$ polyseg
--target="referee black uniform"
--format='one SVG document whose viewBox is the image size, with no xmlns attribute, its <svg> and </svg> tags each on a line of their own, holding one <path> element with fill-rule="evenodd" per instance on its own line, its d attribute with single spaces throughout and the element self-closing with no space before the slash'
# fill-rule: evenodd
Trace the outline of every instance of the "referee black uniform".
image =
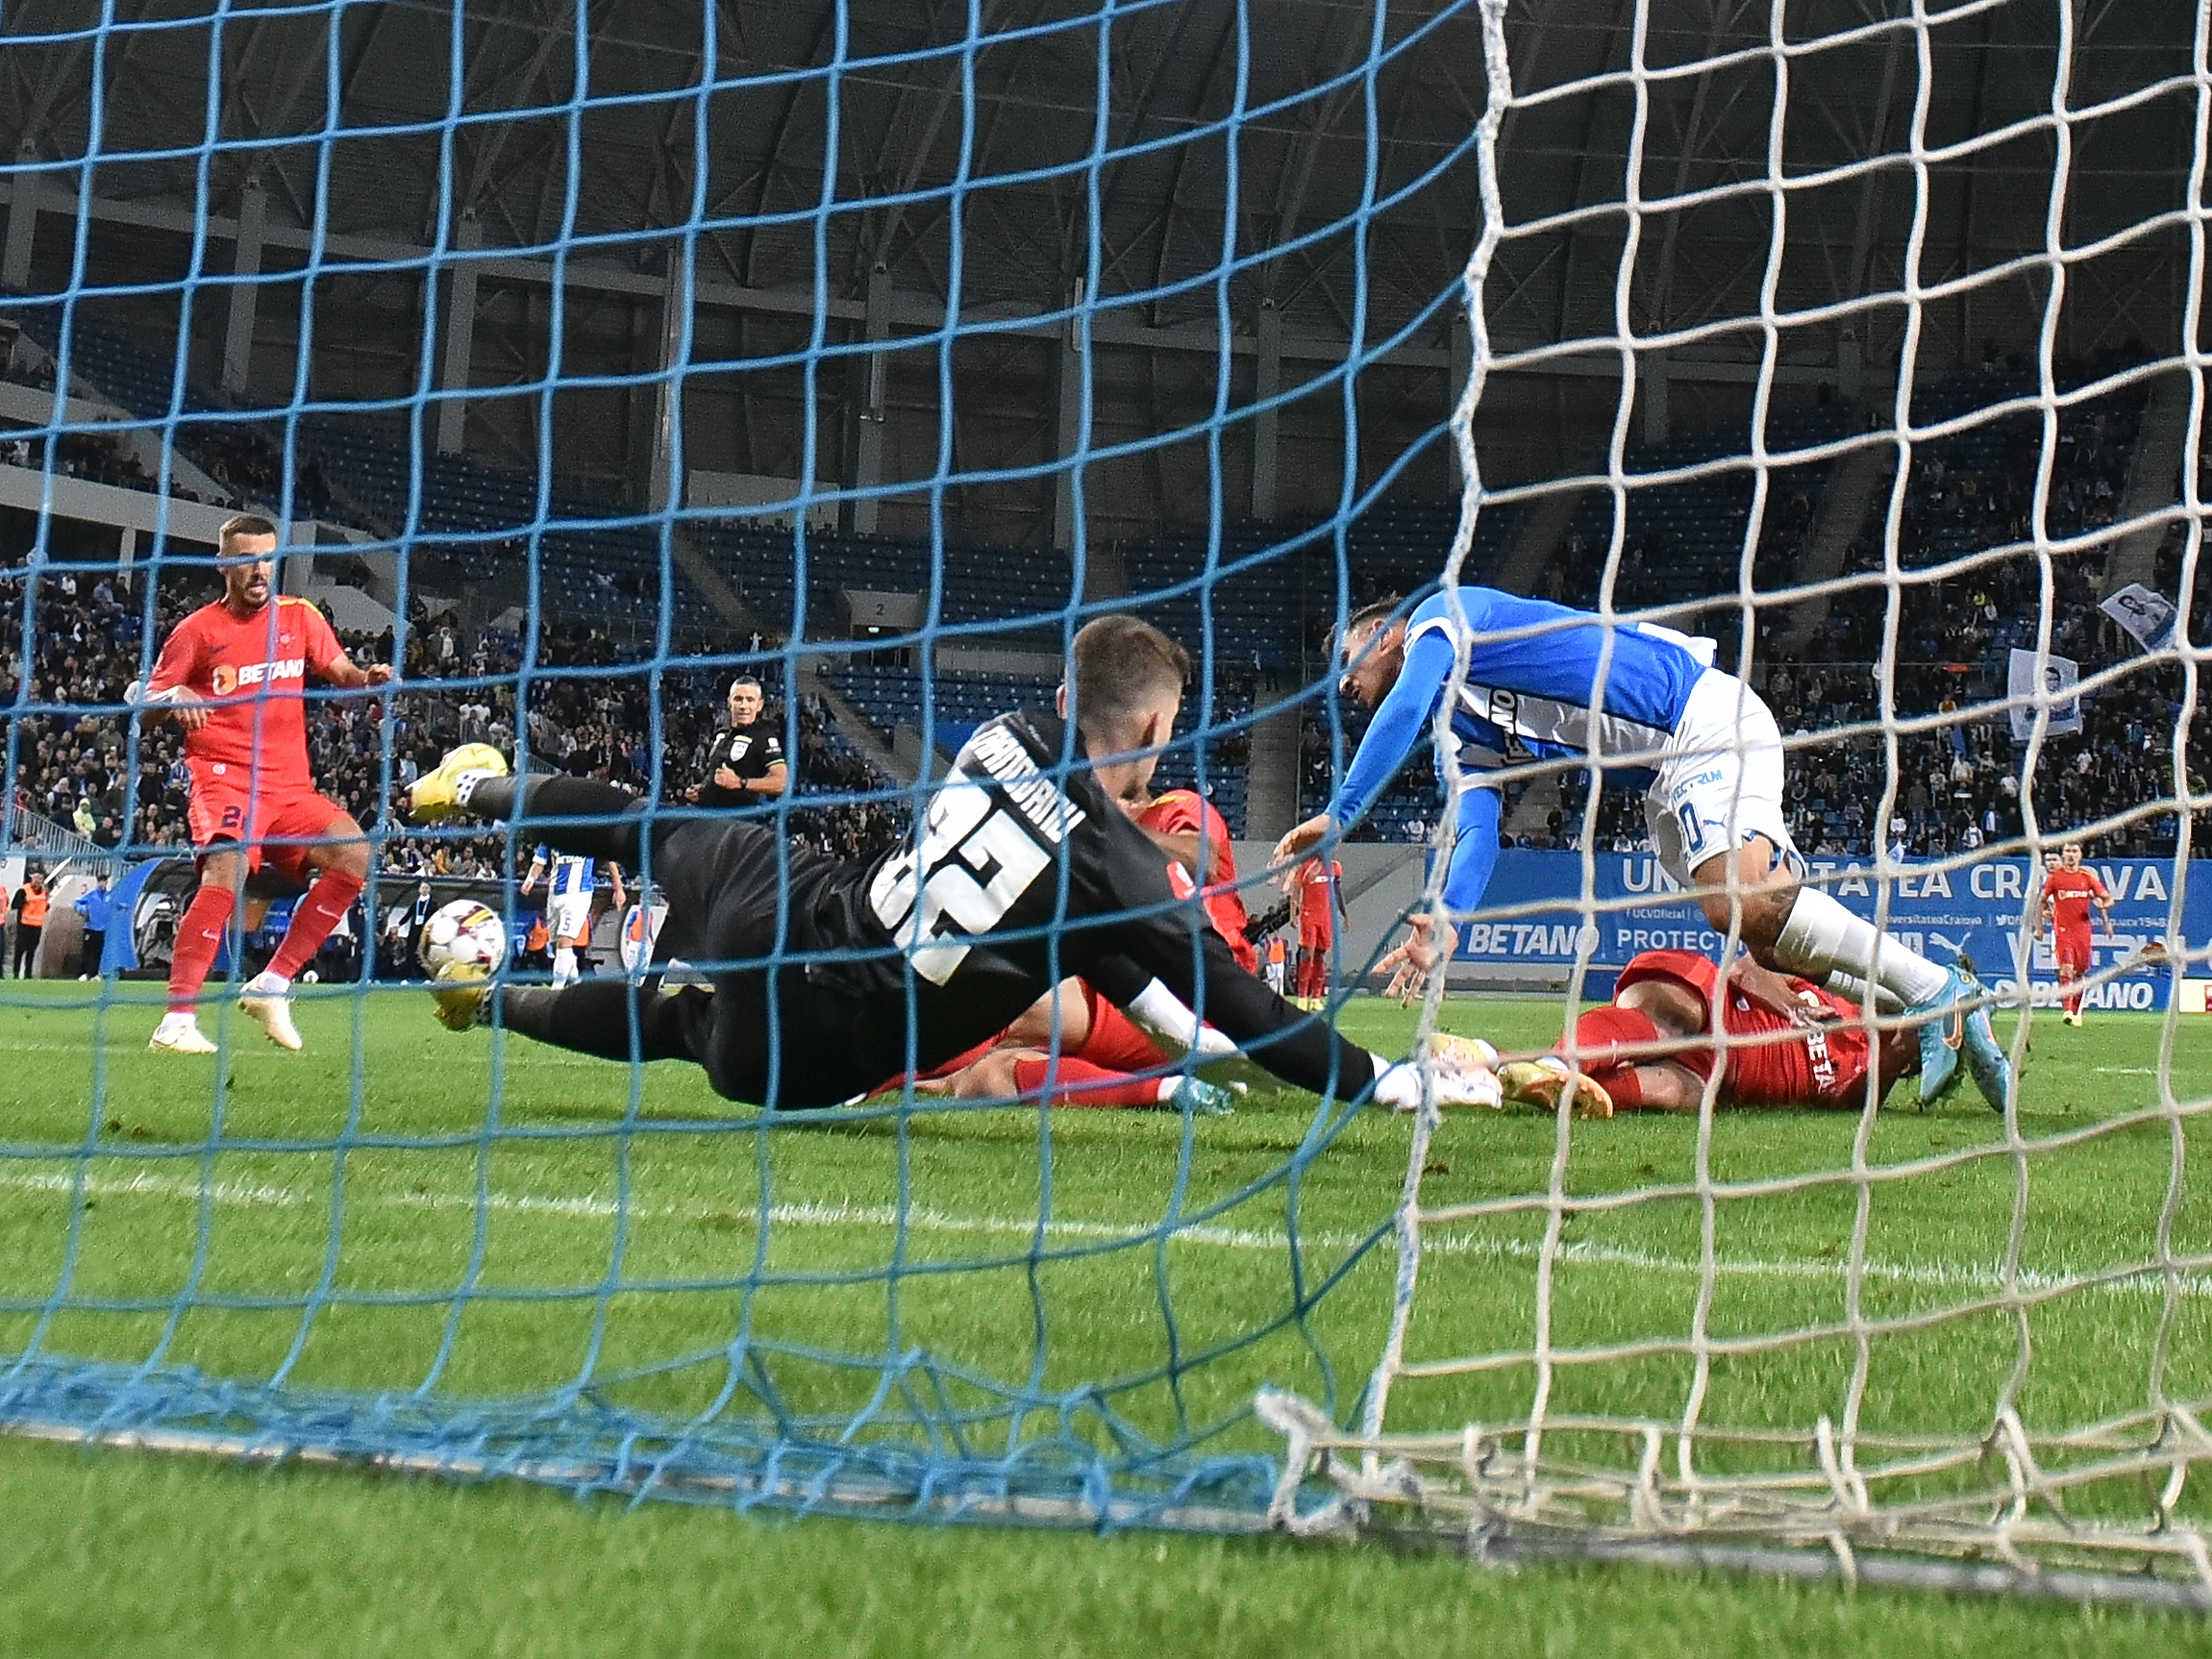
<svg viewBox="0 0 2212 1659">
<path fill-rule="evenodd" d="M 767 779 L 774 768 L 786 765 L 782 736 L 772 730 L 764 716 L 744 727 L 724 726 L 716 730 L 708 746 L 695 800 L 702 805 L 726 808 L 753 805 L 773 792 L 746 790 L 742 785 Z M 735 776 L 737 786 L 728 786 L 715 781 L 724 767 Z"/>
<path fill-rule="evenodd" d="M 1306 1090 L 1355 1096 L 1381 1072 L 1381 1063 L 1244 972 L 1200 909 L 1178 901 L 1160 850 L 1105 792 L 1081 759 L 1062 763 L 1070 736 L 1059 717 L 1034 710 L 1003 716 L 977 730 L 932 803 L 912 843 L 865 861 L 845 861 L 794 846 L 760 820 L 647 817 L 647 805 L 599 780 L 562 777 L 483 779 L 465 799 L 472 816 L 531 819 L 517 833 L 567 852 L 650 868 L 669 904 L 655 957 L 679 957 L 709 978 L 713 990 L 651 991 L 609 978 L 554 990 L 506 987 L 497 1016 L 508 1028 L 544 1043 L 614 1060 L 690 1058 L 722 1097 L 786 1109 L 831 1106 L 936 1066 L 1000 1031 L 1061 978 L 1077 974 L 1124 1008 L 1156 980 L 1280 1079 Z"/>
</svg>

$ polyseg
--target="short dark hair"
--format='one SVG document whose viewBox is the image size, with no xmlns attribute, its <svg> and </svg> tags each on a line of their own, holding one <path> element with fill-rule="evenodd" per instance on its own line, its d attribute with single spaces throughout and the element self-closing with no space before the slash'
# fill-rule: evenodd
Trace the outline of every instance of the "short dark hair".
<svg viewBox="0 0 2212 1659">
<path fill-rule="evenodd" d="M 1387 624 L 1397 613 L 1404 604 L 1402 596 L 1391 594 L 1360 607 L 1350 614 L 1342 625 L 1331 632 L 1329 643 L 1329 656 L 1333 659 L 1342 650 L 1344 642 L 1372 624 Z"/>
<path fill-rule="evenodd" d="M 1171 692 L 1179 698 L 1191 670 L 1189 655 L 1181 645 L 1154 626 L 1128 614 L 1110 614 L 1094 619 L 1075 634 L 1071 656 L 1073 704 L 1079 730 L 1105 735 L 1120 730 L 1156 700 Z"/>
<path fill-rule="evenodd" d="M 276 525 L 264 515 L 254 513 L 239 513 L 226 520 L 217 530 L 218 548 L 225 547 L 235 539 L 249 536 L 277 536 L 279 532 Z"/>
</svg>

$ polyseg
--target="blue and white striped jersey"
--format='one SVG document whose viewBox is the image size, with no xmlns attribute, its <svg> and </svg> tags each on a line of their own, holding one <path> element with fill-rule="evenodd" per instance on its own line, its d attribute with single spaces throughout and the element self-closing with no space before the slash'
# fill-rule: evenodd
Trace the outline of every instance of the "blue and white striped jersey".
<svg viewBox="0 0 2212 1659">
<path fill-rule="evenodd" d="M 595 860 L 585 856 L 555 853 L 540 844 L 534 857 L 549 864 L 547 891 L 551 899 L 591 894 L 594 887 Z"/>
<path fill-rule="evenodd" d="M 1646 773 L 1681 720 L 1693 688 L 1711 663 L 1713 644 L 1649 624 L 1606 624 L 1591 613 L 1475 585 L 1457 590 L 1470 642 L 1466 677 L 1455 697 L 1452 722 L 1463 776 L 1490 771 L 1517 758 L 1568 758 L 1599 753 L 1614 770 L 1614 757 L 1637 757 L 1620 770 Z M 1446 596 L 1438 593 L 1416 607 L 1406 622 L 1405 665 L 1355 756 L 1330 814 L 1347 823 L 1373 800 L 1426 733 L 1451 676 L 1456 623 Z"/>
</svg>

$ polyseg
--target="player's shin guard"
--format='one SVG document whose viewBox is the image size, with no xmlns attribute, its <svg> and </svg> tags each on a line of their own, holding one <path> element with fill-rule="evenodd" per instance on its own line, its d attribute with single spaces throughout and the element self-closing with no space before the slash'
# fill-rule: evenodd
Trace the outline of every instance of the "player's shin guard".
<svg viewBox="0 0 2212 1659">
<path fill-rule="evenodd" d="M 169 986 L 169 1006 L 172 1012 L 193 1012 L 200 992 L 211 969 L 236 904 L 236 894 L 218 885 L 205 882 L 198 888 L 177 926 Z"/>
<path fill-rule="evenodd" d="M 325 871 L 295 907 L 285 937 L 269 964 L 268 971 L 288 982 L 306 967 L 364 888 L 364 879 L 348 872 Z"/>
<path fill-rule="evenodd" d="M 555 953 L 552 964 L 553 980 L 557 986 L 564 986 L 575 982 L 579 977 L 576 953 L 572 946 L 562 944 Z"/>
<path fill-rule="evenodd" d="M 1053 1086 L 1052 1104 L 1080 1107 L 1146 1107 L 1159 1104 L 1172 1090 L 1177 1078 L 1136 1077 L 1064 1055 L 1055 1059 L 1039 1058 L 1015 1060 L 1013 1067 L 1014 1083 L 1021 1098 L 1039 1096 L 1050 1081 Z"/>
</svg>

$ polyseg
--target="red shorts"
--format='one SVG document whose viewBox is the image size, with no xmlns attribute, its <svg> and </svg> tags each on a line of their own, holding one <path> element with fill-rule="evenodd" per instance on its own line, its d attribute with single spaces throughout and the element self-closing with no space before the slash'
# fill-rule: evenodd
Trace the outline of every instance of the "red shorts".
<svg viewBox="0 0 2212 1659">
<path fill-rule="evenodd" d="M 1302 929 L 1300 939 L 1300 948 L 1303 953 L 1326 953 L 1330 946 L 1332 935 L 1328 931 L 1311 932 Z"/>
<path fill-rule="evenodd" d="M 239 844 L 251 875 L 263 861 L 296 880 L 305 880 L 308 842 L 325 837 L 335 823 L 347 815 L 345 809 L 313 790 L 254 791 L 248 775 L 217 775 L 194 769 L 189 800 L 188 826 L 195 852 L 203 857 L 226 842 Z"/>
<path fill-rule="evenodd" d="M 1637 953 L 1624 968 L 1617 980 L 1614 996 L 1639 982 L 1664 979 L 1687 988 L 1709 1007 L 1719 978 L 1719 965 L 1700 953 L 1665 950 Z M 1708 1048 L 1683 1050 L 1666 1057 L 1702 1077 L 1709 1077 L 1716 1057 L 1716 1050 Z M 1710 1013 L 1700 1029 L 1711 1031 Z"/>
<path fill-rule="evenodd" d="M 1637 953 L 1624 968 L 1617 980 L 1615 992 L 1644 980 L 1662 978 L 1678 982 L 1695 991 L 1710 1004 L 1719 978 L 1718 964 L 1702 953 L 1684 951 L 1656 950 Z"/>
<path fill-rule="evenodd" d="M 1087 1038 L 1073 1056 L 1112 1072 L 1136 1073 L 1159 1069 L 1170 1063 L 1166 1054 L 1127 1015 L 1085 983 L 1084 993 L 1090 1015 L 1090 1030 Z"/>
<path fill-rule="evenodd" d="M 2093 934 L 2087 927 L 2077 929 L 2059 929 L 2056 933 L 2056 955 L 2062 978 L 2072 980 L 2086 978 L 2092 970 L 2094 962 Z"/>
</svg>

